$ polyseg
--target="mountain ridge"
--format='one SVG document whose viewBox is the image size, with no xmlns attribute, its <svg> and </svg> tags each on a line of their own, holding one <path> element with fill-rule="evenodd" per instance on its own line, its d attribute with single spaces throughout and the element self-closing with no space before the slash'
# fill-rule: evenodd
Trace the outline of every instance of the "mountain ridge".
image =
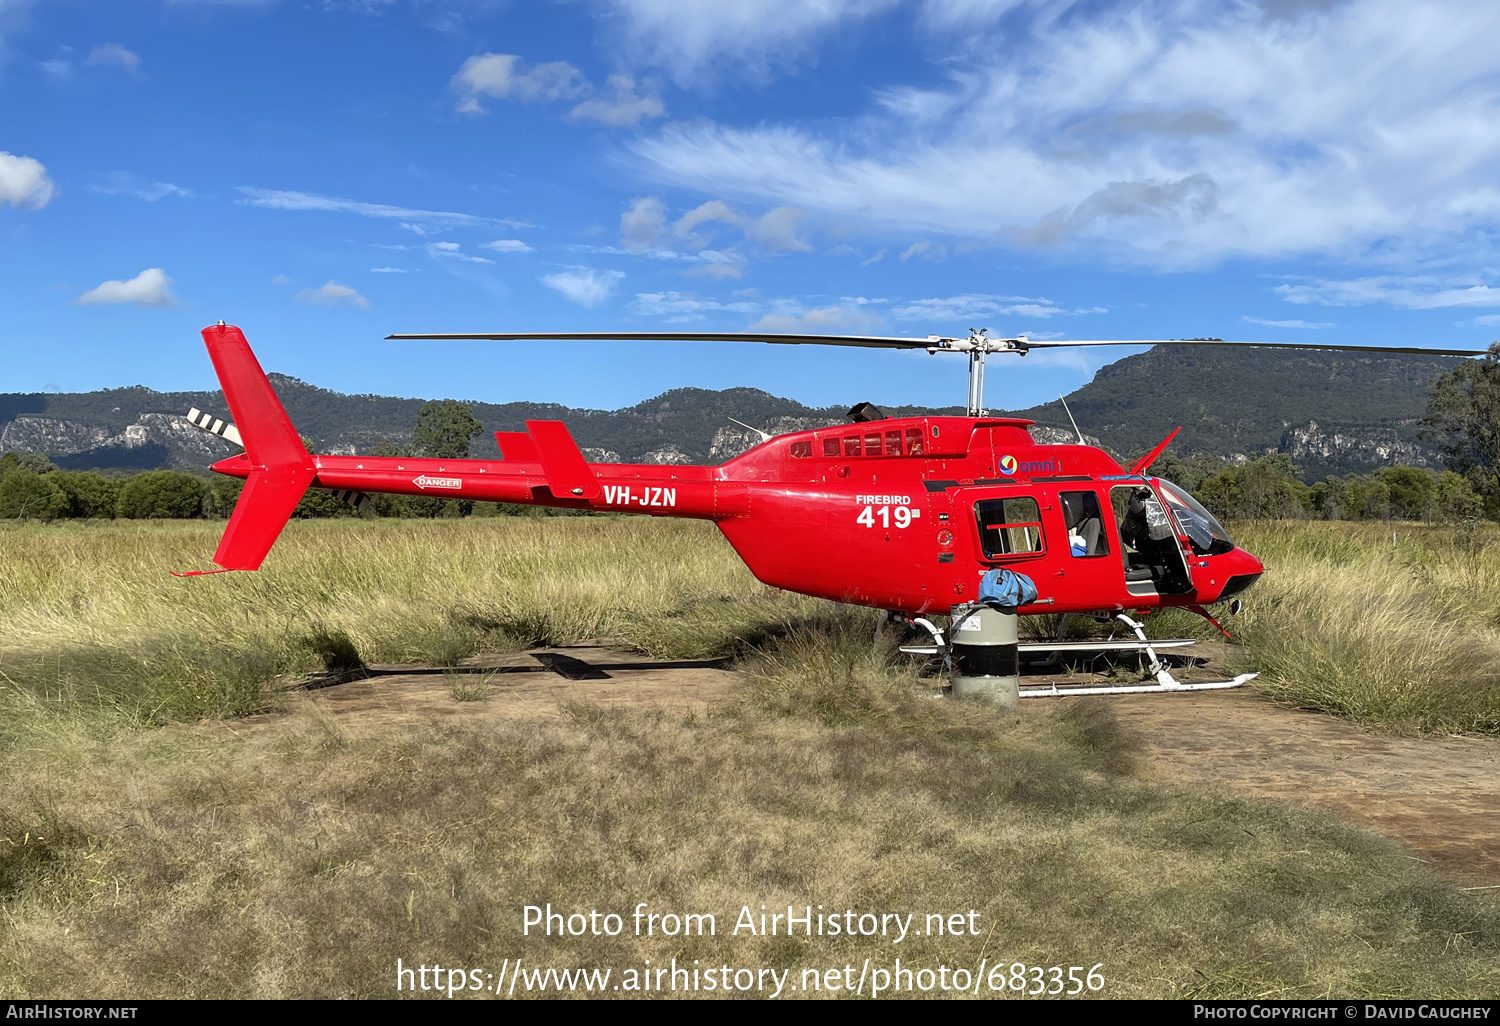
<svg viewBox="0 0 1500 1026">
<path fill-rule="evenodd" d="M 1300 461 L 1309 480 L 1396 463 L 1436 465 L 1436 457 L 1421 435 L 1420 424 L 1431 379 L 1457 365 L 1458 357 L 1247 350 L 1157 348 L 1110 363 L 1066 399 L 1085 436 L 1122 455 L 1150 448 L 1180 424 L 1184 429 L 1172 447 L 1181 455 L 1202 453 L 1237 461 L 1279 450 Z M 522 430 L 527 419 L 563 419 L 591 460 L 670 463 L 722 462 L 758 441 L 758 434 L 730 423 L 731 416 L 775 434 L 844 422 L 845 406 L 812 407 L 747 386 L 718 390 L 682 387 L 613 412 L 538 402 L 468 403 L 487 432 L 472 445 L 474 457 L 498 457 L 493 431 Z M 64 468 L 121 472 L 167 466 L 198 470 L 236 450 L 228 443 L 189 425 L 184 416 L 191 406 L 228 419 L 228 410 L 219 391 L 157 392 L 139 385 L 82 393 L 0 393 L 0 451 L 29 449 L 45 453 Z M 409 441 L 422 399 L 336 392 L 274 372 L 268 376 L 299 430 L 322 452 L 365 453 L 378 440 Z M 1069 441 L 1074 431 L 1060 403 L 1053 402 L 1009 413 L 1037 421 L 1048 441 Z M 960 414 L 961 407 L 883 406 L 888 415 Z"/>
</svg>

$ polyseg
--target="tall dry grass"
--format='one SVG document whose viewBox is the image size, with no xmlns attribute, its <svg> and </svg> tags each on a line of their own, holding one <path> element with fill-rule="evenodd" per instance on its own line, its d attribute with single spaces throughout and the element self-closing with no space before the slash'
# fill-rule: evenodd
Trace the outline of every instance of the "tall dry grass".
<svg viewBox="0 0 1500 1026">
<path fill-rule="evenodd" d="M 642 967 L 644 959 L 800 970 L 862 962 L 975 967 L 982 958 L 1047 966 L 1103 963 L 1107 997 L 1488 996 L 1500 985 L 1500 906 L 1489 892 L 1458 892 L 1384 841 L 1314 812 L 1143 783 L 1131 777 L 1135 744 L 1104 701 L 1037 705 L 1007 717 L 980 703 L 942 702 L 869 645 L 870 612 L 764 592 L 703 525 L 616 520 L 295 525 L 263 573 L 178 581 L 162 569 L 198 563 L 216 539 L 200 525 L 32 528 L 0 534 L 0 617 L 5 617 L 3 727 L 15 742 L 0 749 L 0 997 L 394 996 L 394 959 L 491 971 L 518 956 L 537 966 Z M 571 705 L 554 722 L 332 716 L 316 697 L 290 699 L 284 715 L 133 731 L 122 726 L 265 702 L 256 675 L 342 660 L 449 656 L 470 646 L 568 640 L 613 633 L 660 653 L 742 652 L 745 684 L 708 717 Z M 907 912 L 980 911 L 982 938 L 911 937 L 899 947 L 862 940 L 725 936 L 740 906 L 766 903 Z M 629 912 L 640 900 L 659 910 L 715 912 L 721 925 L 715 938 L 521 937 L 522 904 Z M 485 697 L 453 688 L 455 708 L 471 709 Z M 159 704 L 189 687 L 200 697 Z"/>
<path fill-rule="evenodd" d="M 448 666 L 475 652 L 615 637 L 656 656 L 730 655 L 831 605 L 774 591 L 757 583 L 710 524 L 618 518 L 498 518 L 460 521 L 310 521 L 291 524 L 261 571 L 178 579 L 169 570 L 204 566 L 217 543 L 219 525 L 188 523 L 0 525 L 0 673 L 12 699 L 35 710 L 95 711 L 147 724 L 246 713 L 265 708 L 269 679 L 318 669 L 343 639 L 368 662 L 429 661 Z"/>
<path fill-rule="evenodd" d="M 1414 525 L 1272 522 L 1236 525 L 1236 541 L 1261 557 L 1268 567 L 1263 579 L 1245 596 L 1246 612 L 1236 632 L 1247 645 L 1243 662 L 1262 674 L 1255 686 L 1276 699 L 1327 711 L 1362 723 L 1401 733 L 1500 733 L 1500 538 L 1492 526 L 1459 528 Z"/>
<path fill-rule="evenodd" d="M 748 687 L 710 716 L 685 718 L 572 704 L 556 722 L 338 719 L 312 701 L 250 729 L 187 724 L 103 742 L 79 736 L 46 740 L 9 759 L 0 787 L 0 997 L 392 997 L 396 961 L 496 972 L 506 958 L 565 969 L 680 964 L 806 970 L 862 964 L 978 969 L 979 963 L 1103 966 L 1104 997 L 1479 997 L 1500 986 L 1500 905 L 1435 880 L 1392 845 L 1314 812 L 1142 784 L 1128 775 L 1134 745 L 1105 701 L 1059 703 L 1004 717 L 982 703 L 932 701 L 872 652 L 860 617 L 829 618 L 769 643 L 748 668 Z M 732 935 L 739 908 L 765 906 L 908 913 L 979 913 L 980 935 L 889 940 Z M 714 913 L 713 937 L 523 937 L 522 905 L 629 914 L 642 901 L 653 911 Z"/>
</svg>

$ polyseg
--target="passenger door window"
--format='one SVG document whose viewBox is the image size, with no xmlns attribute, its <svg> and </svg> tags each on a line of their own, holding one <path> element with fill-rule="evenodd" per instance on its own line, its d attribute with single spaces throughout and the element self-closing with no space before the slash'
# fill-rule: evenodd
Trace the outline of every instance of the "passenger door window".
<svg viewBox="0 0 1500 1026">
<path fill-rule="evenodd" d="M 1109 551 L 1098 495 L 1092 491 L 1064 491 L 1059 496 L 1068 533 L 1070 552 L 1075 557 L 1089 557 L 1107 555 Z"/>
<path fill-rule="evenodd" d="M 978 501 L 974 505 L 981 541 L 981 550 L 987 559 L 999 559 L 1012 556 L 1037 554 L 1046 550 L 1038 503 L 1029 496 Z"/>
</svg>

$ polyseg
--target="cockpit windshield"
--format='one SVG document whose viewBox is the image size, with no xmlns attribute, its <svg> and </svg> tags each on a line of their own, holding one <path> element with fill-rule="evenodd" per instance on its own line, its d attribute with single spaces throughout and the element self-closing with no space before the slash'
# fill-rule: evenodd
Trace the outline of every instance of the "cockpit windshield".
<svg viewBox="0 0 1500 1026">
<path fill-rule="evenodd" d="M 1234 546 L 1226 531 L 1216 518 L 1184 489 L 1165 479 L 1157 478 L 1153 481 L 1165 499 L 1183 533 L 1187 536 L 1195 553 L 1199 555 L 1219 555 L 1233 550 Z"/>
</svg>

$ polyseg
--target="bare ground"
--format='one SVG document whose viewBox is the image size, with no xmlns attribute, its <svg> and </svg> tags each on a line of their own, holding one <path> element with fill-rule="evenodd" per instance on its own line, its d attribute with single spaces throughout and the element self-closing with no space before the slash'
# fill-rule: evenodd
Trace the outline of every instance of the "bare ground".
<svg viewBox="0 0 1500 1026">
<path fill-rule="evenodd" d="M 474 657 L 451 669 L 412 665 L 372 665 L 368 677 L 308 692 L 308 701 L 352 725 L 364 726 L 411 716 L 525 719 L 556 718 L 569 703 L 587 703 L 608 709 L 625 707 L 661 710 L 676 715 L 703 714 L 711 704 L 724 698 L 737 677 L 721 660 L 659 660 L 602 646 L 575 646 Z M 470 696 L 468 700 L 457 700 L 455 692 Z"/>
<path fill-rule="evenodd" d="M 1219 789 L 1321 808 L 1401 842 L 1419 860 L 1466 886 L 1487 888 L 1500 884 L 1500 738 L 1404 738 L 1381 735 L 1321 713 L 1277 707 L 1247 689 L 1111 698 L 1120 717 L 1141 739 L 1144 777 L 1193 789 Z M 372 666 L 372 676 L 308 692 L 303 700 L 353 728 L 368 729 L 412 716 L 523 719 L 552 719 L 573 703 L 653 709 L 677 715 L 702 714 L 729 694 L 737 675 L 719 661 L 655 659 L 602 646 L 577 646 L 472 658 L 453 670 L 413 665 Z M 1215 676 L 1216 653 L 1205 645 L 1206 660 L 1175 671 L 1183 680 Z M 1080 682 L 1084 674 L 1028 674 L 1028 683 L 1048 679 Z"/>
<path fill-rule="evenodd" d="M 1407 738 L 1381 734 L 1316 711 L 1279 707 L 1256 693 L 1249 688 L 1176 694 L 1124 695 L 1111 699 L 1121 719 L 1140 736 L 1146 758 L 1145 776 L 1163 782 L 1221 789 L 1321 808 L 1394 839 L 1441 874 L 1468 886 L 1500 889 L 1500 739 L 1464 737 Z M 1169 656 L 1174 675 L 1184 681 L 1228 678 L 1225 646 L 1211 642 Z M 1099 675 L 1031 664 L 1024 683 L 1106 683 Z M 1136 669 L 1135 656 L 1116 661 L 1116 682 Z"/>
<path fill-rule="evenodd" d="M 1148 775 L 1161 781 L 1219 788 L 1322 808 L 1392 838 L 1444 876 L 1475 887 L 1500 885 L 1500 738 L 1406 738 L 1381 735 L 1321 713 L 1276 707 L 1246 689 L 1233 691 L 1131 696 L 1115 699 L 1120 717 L 1141 735 L 1148 758 Z"/>
</svg>

